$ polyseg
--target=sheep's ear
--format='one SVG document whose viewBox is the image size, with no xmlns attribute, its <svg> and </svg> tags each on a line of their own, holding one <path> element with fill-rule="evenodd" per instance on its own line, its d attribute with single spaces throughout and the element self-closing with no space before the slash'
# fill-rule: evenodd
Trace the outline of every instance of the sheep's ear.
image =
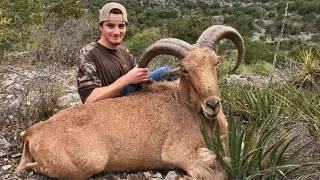
<svg viewBox="0 0 320 180">
<path fill-rule="evenodd" d="M 180 67 L 176 68 L 173 69 L 169 72 L 163 74 L 162 77 L 165 78 L 171 78 L 179 76 L 182 74 L 181 69 Z"/>
<path fill-rule="evenodd" d="M 225 56 L 218 56 L 218 63 L 216 64 L 219 64 L 223 62 Z"/>
</svg>

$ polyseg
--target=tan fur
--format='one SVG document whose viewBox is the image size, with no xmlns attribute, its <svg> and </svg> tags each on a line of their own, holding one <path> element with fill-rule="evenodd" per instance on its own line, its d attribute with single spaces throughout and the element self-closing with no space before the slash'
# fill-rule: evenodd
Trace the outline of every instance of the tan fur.
<svg viewBox="0 0 320 180">
<path fill-rule="evenodd" d="M 167 83 L 155 83 L 150 86 L 151 92 L 141 92 L 128 96 L 104 100 L 94 103 L 75 106 L 58 113 L 46 121 L 35 124 L 23 134 L 24 148 L 20 164 L 17 168 L 17 172 L 27 169 L 32 169 L 38 172 L 54 178 L 67 179 L 85 179 L 96 173 L 103 171 L 118 171 L 160 169 L 176 167 L 184 169 L 192 179 L 201 179 L 206 180 L 227 178 L 226 174 L 216 163 L 214 154 L 205 148 L 205 144 L 200 129 L 201 121 L 208 122 L 212 120 L 206 120 L 200 106 L 209 99 L 220 99 L 216 66 L 217 57 L 214 52 L 207 50 L 202 50 L 195 48 L 186 58 L 182 60 L 181 67 L 190 72 L 181 76 L 179 82 Z M 222 135 L 227 136 L 227 122 L 220 107 L 216 120 L 220 123 Z M 206 129 L 210 131 L 209 124 L 205 123 Z"/>
</svg>

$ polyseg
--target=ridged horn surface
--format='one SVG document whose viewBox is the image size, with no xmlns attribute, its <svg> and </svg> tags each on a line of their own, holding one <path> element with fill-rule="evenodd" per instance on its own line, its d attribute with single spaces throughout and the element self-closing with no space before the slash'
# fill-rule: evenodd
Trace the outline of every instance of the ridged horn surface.
<svg viewBox="0 0 320 180">
<path fill-rule="evenodd" d="M 231 72 L 234 72 L 240 65 L 244 56 L 245 47 L 244 46 L 244 42 L 242 36 L 233 28 L 229 26 L 219 25 L 213 25 L 205 30 L 201 35 L 198 40 L 196 44 L 201 48 L 210 48 L 210 49 L 214 48 L 216 43 L 225 38 L 231 40 L 236 46 L 238 50 L 238 57 L 237 62 L 235 66 Z"/>
<path fill-rule="evenodd" d="M 181 59 L 187 56 L 188 54 L 192 49 L 192 45 L 182 40 L 173 38 L 166 38 L 158 41 L 148 47 L 144 52 L 141 57 L 139 62 L 138 67 L 142 68 L 147 67 L 150 61 L 155 57 L 162 54 L 171 55 L 177 57 Z"/>
</svg>

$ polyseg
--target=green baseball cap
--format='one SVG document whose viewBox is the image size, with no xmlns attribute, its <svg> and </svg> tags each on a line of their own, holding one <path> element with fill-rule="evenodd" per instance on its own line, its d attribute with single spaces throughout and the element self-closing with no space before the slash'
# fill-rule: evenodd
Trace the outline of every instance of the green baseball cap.
<svg viewBox="0 0 320 180">
<path fill-rule="evenodd" d="M 124 6 L 118 3 L 114 2 L 110 2 L 110 3 L 105 4 L 100 11 L 100 15 L 99 22 L 107 21 L 110 22 L 115 21 L 119 21 L 128 23 L 127 16 L 127 12 Z M 122 18 L 112 18 L 109 16 L 110 12 L 113 9 L 119 9 L 122 13 Z"/>
</svg>

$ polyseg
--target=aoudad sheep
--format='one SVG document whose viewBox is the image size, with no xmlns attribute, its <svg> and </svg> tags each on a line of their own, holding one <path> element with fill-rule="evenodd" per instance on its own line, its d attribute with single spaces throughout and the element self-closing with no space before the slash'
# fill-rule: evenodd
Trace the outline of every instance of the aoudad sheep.
<svg viewBox="0 0 320 180">
<path fill-rule="evenodd" d="M 227 128 L 228 124 L 222 109 L 218 83 L 217 66 L 219 62 L 219 58 L 214 51 L 215 43 L 224 38 L 231 40 L 236 46 L 238 50 L 238 58 L 234 70 L 239 67 L 244 53 L 244 44 L 241 36 L 233 27 L 218 25 L 214 25 L 205 30 L 199 38 L 196 44 L 192 45 L 182 40 L 170 38 L 160 40 L 148 47 L 143 54 L 139 63 L 139 67 L 146 67 L 151 60 L 158 55 L 163 54 L 175 56 L 182 59 L 180 66 L 167 74 L 167 76 L 180 76 L 178 81 L 165 83 L 155 82 L 148 86 L 151 91 L 141 92 L 128 96 L 103 100 L 95 103 L 79 105 L 69 108 L 56 114 L 47 120 L 34 125 L 22 133 L 23 151 L 20 163 L 16 169 L 16 173 L 29 169 L 46 175 L 50 177 L 69 180 L 81 180 L 103 171 L 129 171 L 174 168 L 180 168 L 186 171 L 190 179 L 201 179 L 205 180 L 222 179 L 227 179 L 227 175 L 216 162 L 214 153 L 206 149 L 205 143 L 200 130 L 201 124 L 210 132 L 209 122 L 215 121 L 219 122 L 221 135 L 227 138 Z"/>
</svg>

